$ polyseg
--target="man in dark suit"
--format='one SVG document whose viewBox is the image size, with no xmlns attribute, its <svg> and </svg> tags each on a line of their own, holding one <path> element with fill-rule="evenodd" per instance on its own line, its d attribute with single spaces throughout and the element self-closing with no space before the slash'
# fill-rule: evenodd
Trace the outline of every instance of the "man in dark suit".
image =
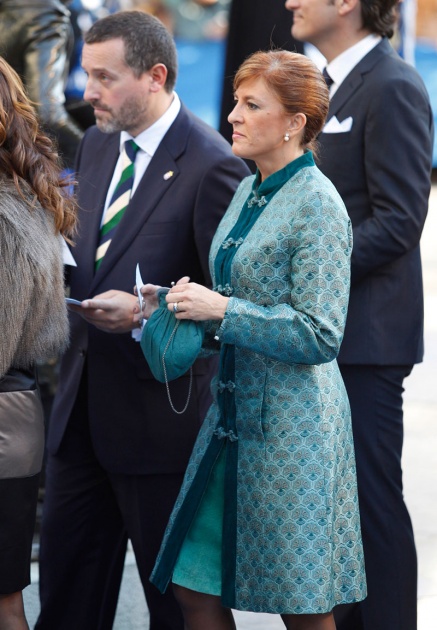
<svg viewBox="0 0 437 630">
<path fill-rule="evenodd" d="M 80 228 L 73 254 L 77 263 L 70 275 L 71 297 L 84 301 L 71 317 L 71 344 L 61 363 L 59 386 L 53 409 L 48 438 L 48 465 L 40 550 L 40 580 L 41 612 L 36 628 L 50 630 L 106 630 L 112 627 L 123 567 L 127 538 L 131 540 L 150 612 L 152 630 L 183 630 L 183 621 L 171 591 L 163 597 L 148 580 L 199 427 L 210 401 L 208 386 L 216 364 L 201 359 L 194 364 L 192 391 L 187 411 L 181 417 L 171 410 L 165 386 L 153 379 L 135 336 L 140 315 L 133 289 L 137 262 L 145 281 L 167 286 L 185 274 L 201 284 L 209 284 L 208 255 L 211 238 L 239 182 L 249 171 L 242 161 L 233 156 L 227 141 L 185 109 L 173 90 L 177 67 L 174 41 L 159 20 L 138 10 L 112 14 L 94 24 L 85 36 L 82 63 L 88 78 L 84 98 L 94 106 L 97 126 L 88 130 L 79 149 L 77 161 Z M 113 192 L 120 177 L 125 144 L 134 139 L 137 147 L 134 159 L 133 195 L 107 246 L 99 246 L 99 233 L 114 209 Z M 189 375 L 171 383 L 171 396 L 176 409 L 184 407 L 189 391 Z"/>
<path fill-rule="evenodd" d="M 339 362 L 351 404 L 357 463 L 357 473 L 368 590 L 367 600 L 346 610 L 337 610 L 337 630 L 412 630 L 416 629 L 417 562 L 411 521 L 403 499 L 401 461 L 403 434 L 402 396 L 404 379 L 423 356 L 423 291 L 419 243 L 428 207 L 432 154 L 433 122 L 427 92 L 417 72 L 398 57 L 387 39 L 393 32 L 395 0 L 288 0 L 285 4 L 294 16 L 292 33 L 296 38 L 314 44 L 327 59 L 331 98 L 327 123 L 319 139 L 321 147 L 320 168 L 336 185 L 346 205 L 353 224 L 352 282 L 348 316 Z"/>
</svg>

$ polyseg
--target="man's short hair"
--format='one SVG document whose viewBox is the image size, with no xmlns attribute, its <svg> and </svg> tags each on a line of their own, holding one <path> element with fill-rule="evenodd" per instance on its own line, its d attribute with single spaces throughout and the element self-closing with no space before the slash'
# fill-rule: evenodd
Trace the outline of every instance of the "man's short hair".
<svg viewBox="0 0 437 630">
<path fill-rule="evenodd" d="M 115 39 L 122 39 L 125 46 L 125 61 L 137 77 L 148 71 L 156 64 L 165 64 L 168 73 L 165 86 L 165 90 L 169 93 L 173 90 L 177 76 L 177 54 L 174 40 L 166 28 L 159 19 L 142 11 L 121 11 L 107 16 L 95 22 L 84 36 L 84 42 L 89 45 Z"/>
<path fill-rule="evenodd" d="M 375 34 L 390 38 L 394 35 L 394 26 L 396 19 L 396 6 L 400 0 L 360 0 L 361 8 L 361 15 L 364 28 Z"/>
</svg>

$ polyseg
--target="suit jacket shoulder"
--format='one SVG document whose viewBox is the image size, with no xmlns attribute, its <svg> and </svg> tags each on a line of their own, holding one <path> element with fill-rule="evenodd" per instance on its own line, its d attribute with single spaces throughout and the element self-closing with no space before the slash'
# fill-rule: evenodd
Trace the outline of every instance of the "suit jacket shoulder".
<svg viewBox="0 0 437 630">
<path fill-rule="evenodd" d="M 240 180 L 249 173 L 249 169 L 241 159 L 234 156 L 230 145 L 221 134 L 199 118 L 182 105 L 178 116 L 163 139 L 162 144 L 166 146 L 175 158 L 179 157 L 185 153 L 190 153 L 190 163 L 194 159 L 194 165 L 206 170 L 214 164 L 225 162 L 232 162 Z"/>
</svg>

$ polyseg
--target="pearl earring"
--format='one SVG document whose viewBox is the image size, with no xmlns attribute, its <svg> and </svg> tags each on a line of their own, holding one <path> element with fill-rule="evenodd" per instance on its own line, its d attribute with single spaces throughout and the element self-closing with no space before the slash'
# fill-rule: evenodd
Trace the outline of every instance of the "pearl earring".
<svg viewBox="0 0 437 630">
<path fill-rule="evenodd" d="M 290 138 L 289 132 L 286 132 L 284 136 L 284 141 L 287 142 L 291 139 Z"/>
</svg>

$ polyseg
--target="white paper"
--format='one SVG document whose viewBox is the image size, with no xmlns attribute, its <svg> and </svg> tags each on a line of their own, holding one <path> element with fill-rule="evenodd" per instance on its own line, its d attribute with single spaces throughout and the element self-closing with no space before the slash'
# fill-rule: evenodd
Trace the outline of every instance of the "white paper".
<svg viewBox="0 0 437 630">
<path fill-rule="evenodd" d="M 333 116 L 326 124 L 323 129 L 323 133 L 345 133 L 350 131 L 352 127 L 353 122 L 353 118 L 349 117 L 340 122 L 335 115 Z"/>
<path fill-rule="evenodd" d="M 141 291 L 141 289 L 144 285 L 141 275 L 141 274 L 138 262 L 136 268 L 136 285 L 137 291 L 140 310 L 142 311 L 143 305 L 143 301 Z"/>
<path fill-rule="evenodd" d="M 74 266 L 76 267 L 77 265 L 71 252 L 64 238 L 62 236 L 62 248 L 63 264 L 66 265 Z"/>
<path fill-rule="evenodd" d="M 138 300 L 140 311 L 144 310 L 143 309 L 143 300 L 141 292 L 141 289 L 144 285 L 141 275 L 139 265 L 137 262 L 135 274 L 136 278 L 135 282 L 137 290 Z M 141 328 L 133 329 L 131 334 L 133 339 L 138 342 L 141 340 L 142 332 L 146 320 L 143 320 L 143 325 Z"/>
</svg>

